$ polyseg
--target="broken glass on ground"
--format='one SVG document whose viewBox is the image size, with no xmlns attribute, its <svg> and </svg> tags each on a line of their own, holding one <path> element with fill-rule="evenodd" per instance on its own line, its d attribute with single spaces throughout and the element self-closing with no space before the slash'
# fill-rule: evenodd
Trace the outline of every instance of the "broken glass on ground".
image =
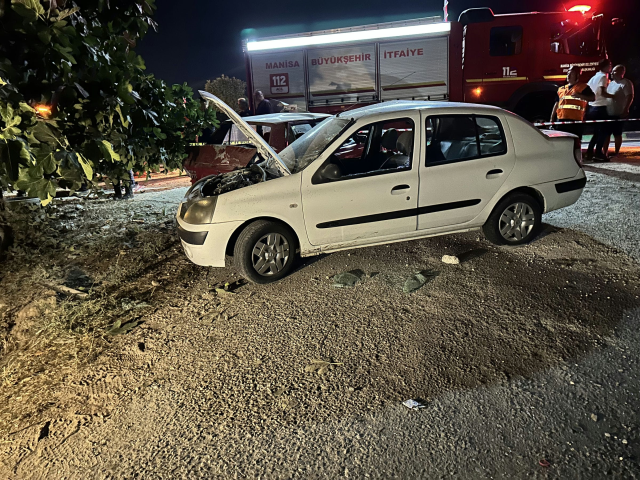
<svg viewBox="0 0 640 480">
<path fill-rule="evenodd" d="M 353 288 L 357 284 L 361 282 L 366 273 L 361 270 L 353 270 L 351 271 L 345 272 L 338 274 L 333 277 L 333 288 Z"/>
<path fill-rule="evenodd" d="M 408 408 L 414 410 L 425 408 L 425 405 L 415 400 L 411 399 L 401 402 Z"/>
<path fill-rule="evenodd" d="M 403 288 L 403 292 L 408 294 L 413 292 L 421 288 L 430 281 L 439 275 L 440 272 L 431 270 L 424 270 L 426 271 L 419 272 L 414 275 L 406 280 Z"/>
</svg>

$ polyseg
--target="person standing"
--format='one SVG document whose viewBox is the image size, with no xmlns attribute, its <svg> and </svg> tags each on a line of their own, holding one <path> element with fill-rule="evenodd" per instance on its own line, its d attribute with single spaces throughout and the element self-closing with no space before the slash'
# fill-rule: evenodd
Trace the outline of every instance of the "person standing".
<svg viewBox="0 0 640 480">
<path fill-rule="evenodd" d="M 253 114 L 249 106 L 248 100 L 245 98 L 239 98 L 237 101 L 239 114 L 241 118 L 242 117 L 252 116 Z"/>
<path fill-rule="evenodd" d="M 612 134 L 614 136 L 615 146 L 615 156 L 619 155 L 622 143 L 623 123 L 622 119 L 628 118 L 630 108 L 634 99 L 634 87 L 632 82 L 625 78 L 626 71 L 626 67 L 622 65 L 618 65 L 612 69 L 612 79 L 606 91 L 613 97 L 608 99 L 607 114 L 611 120 L 618 120 L 607 124 L 608 126 L 604 148 L 604 153 L 608 153 L 610 138 Z"/>
<path fill-rule="evenodd" d="M 269 114 L 273 113 L 273 108 L 271 104 L 264 96 L 262 92 L 258 90 L 254 93 L 255 105 L 255 115 L 262 115 Z M 263 127 L 259 124 L 256 128 L 257 133 L 261 135 L 264 139 Z"/>
<path fill-rule="evenodd" d="M 581 68 L 577 66 L 573 66 L 568 70 L 567 81 L 567 85 L 559 88 L 555 104 L 552 111 L 551 122 L 558 120 L 571 122 L 556 127 L 557 130 L 563 131 L 576 135 L 582 140 L 584 125 L 582 122 L 585 117 L 589 101 L 593 101 L 596 97 L 590 87 L 585 83 L 579 81 L 581 72 Z"/>
<path fill-rule="evenodd" d="M 264 96 L 260 90 L 256 91 L 254 96 L 255 100 L 256 111 L 256 115 L 260 115 L 269 114 L 273 113 L 273 108 L 271 104 Z"/>
<path fill-rule="evenodd" d="M 599 62 L 599 71 L 589 80 L 588 85 L 595 94 L 595 100 L 591 102 L 587 115 L 587 120 L 608 120 L 607 109 L 608 100 L 611 96 L 607 93 L 607 89 L 609 82 L 608 76 L 612 68 L 611 60 L 604 59 Z M 606 139 L 607 125 L 604 123 L 595 123 L 593 136 L 589 144 L 586 157 L 598 161 L 607 161 L 603 148 Z"/>
</svg>

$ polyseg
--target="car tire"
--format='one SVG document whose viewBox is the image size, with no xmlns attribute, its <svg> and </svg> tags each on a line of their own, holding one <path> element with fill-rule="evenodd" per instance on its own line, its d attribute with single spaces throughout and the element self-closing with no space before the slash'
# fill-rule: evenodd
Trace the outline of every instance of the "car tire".
<svg viewBox="0 0 640 480">
<path fill-rule="evenodd" d="M 507 196 L 498 203 L 484 225 L 483 230 L 485 237 L 491 242 L 498 245 L 521 245 L 529 242 L 535 238 L 540 232 L 542 220 L 542 207 L 536 199 L 526 193 L 516 193 Z"/>
<path fill-rule="evenodd" d="M 290 228 L 280 223 L 266 220 L 258 220 L 246 226 L 239 236 L 234 247 L 234 264 L 241 276 L 253 283 L 260 284 L 272 283 L 281 279 L 290 273 L 294 266 L 296 258 L 297 240 L 295 235 Z"/>
</svg>

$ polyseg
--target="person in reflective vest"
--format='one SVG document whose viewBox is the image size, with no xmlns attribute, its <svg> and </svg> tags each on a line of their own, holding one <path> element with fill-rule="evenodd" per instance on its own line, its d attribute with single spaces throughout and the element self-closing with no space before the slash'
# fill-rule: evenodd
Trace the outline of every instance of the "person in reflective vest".
<svg viewBox="0 0 640 480">
<path fill-rule="evenodd" d="M 557 120 L 571 122 L 554 127 L 558 130 L 563 131 L 577 135 L 581 139 L 583 134 L 584 124 L 580 123 L 584 120 L 589 102 L 595 100 L 595 94 L 587 84 L 580 81 L 581 68 L 577 66 L 572 66 L 569 70 L 567 77 L 567 85 L 559 88 L 557 93 L 556 102 L 553 108 L 551 120 L 553 123 Z"/>
</svg>

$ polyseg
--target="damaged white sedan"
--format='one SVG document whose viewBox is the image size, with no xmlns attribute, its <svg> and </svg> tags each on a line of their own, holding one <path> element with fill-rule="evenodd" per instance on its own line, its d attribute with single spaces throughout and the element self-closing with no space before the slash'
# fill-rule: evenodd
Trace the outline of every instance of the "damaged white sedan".
<svg viewBox="0 0 640 480">
<path fill-rule="evenodd" d="M 521 118 L 498 108 L 480 105 L 408 101 L 387 102 L 339 114 L 327 119 L 278 154 L 226 104 L 206 91 L 199 93 L 226 113 L 258 149 L 259 158 L 246 168 L 203 179 L 192 186 L 178 209 L 178 232 L 187 256 L 197 265 L 223 267 L 229 255 L 241 275 L 254 283 L 269 283 L 282 278 L 293 269 L 296 257 L 482 229 L 489 240 L 497 244 L 518 245 L 531 241 L 540 231 L 542 214 L 576 203 L 586 183 L 579 142 L 575 136 L 558 132 L 541 132 Z"/>
</svg>

